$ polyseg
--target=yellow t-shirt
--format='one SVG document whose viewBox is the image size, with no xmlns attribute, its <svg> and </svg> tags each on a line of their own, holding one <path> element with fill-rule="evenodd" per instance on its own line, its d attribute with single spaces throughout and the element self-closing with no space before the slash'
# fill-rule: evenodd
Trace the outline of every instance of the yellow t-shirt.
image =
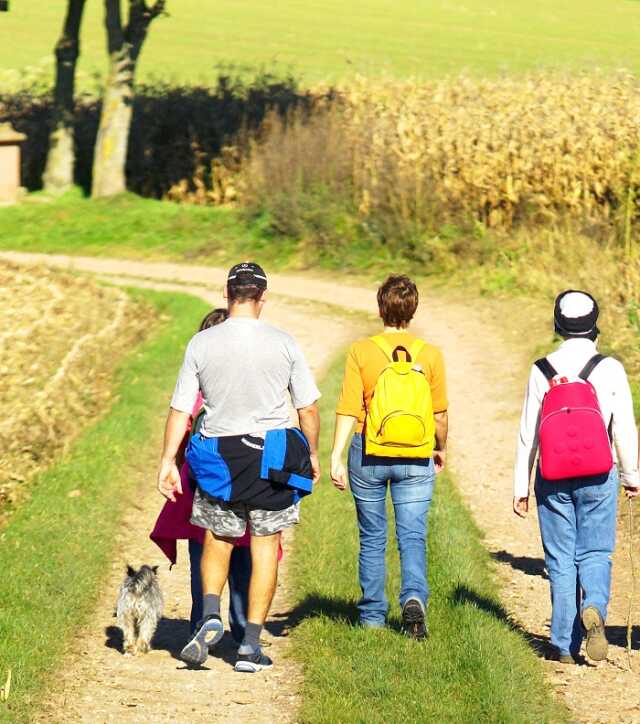
<svg viewBox="0 0 640 724">
<path fill-rule="evenodd" d="M 389 363 L 389 359 L 379 347 L 368 338 L 357 341 L 351 345 L 347 358 L 341 394 L 337 408 L 337 414 L 355 417 L 358 421 L 356 432 L 362 432 L 366 415 L 367 407 L 372 397 L 380 373 Z M 441 351 L 436 347 L 427 343 L 420 352 L 418 359 L 413 361 L 421 365 L 431 389 L 434 413 L 446 411 L 448 406 L 444 360 Z M 417 337 L 409 332 L 391 332 L 382 335 L 392 348 L 403 346 L 408 350 Z"/>
</svg>

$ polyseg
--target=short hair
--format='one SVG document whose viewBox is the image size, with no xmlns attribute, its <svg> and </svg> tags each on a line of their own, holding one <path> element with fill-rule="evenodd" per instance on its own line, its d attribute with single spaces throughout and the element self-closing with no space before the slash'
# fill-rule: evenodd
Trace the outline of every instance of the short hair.
<svg viewBox="0 0 640 724">
<path fill-rule="evenodd" d="M 217 325 L 225 321 L 229 316 L 228 310 L 223 308 L 216 308 L 208 313 L 201 322 L 199 329 L 201 331 Z"/>
<path fill-rule="evenodd" d="M 230 303 L 259 302 L 266 289 L 265 287 L 251 284 L 237 284 L 227 283 L 227 289 L 228 299 Z"/>
<path fill-rule="evenodd" d="M 415 314 L 418 305 L 419 295 L 415 284 L 407 275 L 390 275 L 377 291 L 377 298 L 380 314 L 386 326 L 399 328 L 407 326 Z"/>
</svg>

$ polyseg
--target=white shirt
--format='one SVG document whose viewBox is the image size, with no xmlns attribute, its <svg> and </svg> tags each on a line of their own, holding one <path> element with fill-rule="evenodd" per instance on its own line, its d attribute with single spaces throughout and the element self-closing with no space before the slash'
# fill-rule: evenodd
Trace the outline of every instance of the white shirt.
<svg viewBox="0 0 640 724">
<path fill-rule="evenodd" d="M 614 451 L 622 484 L 631 487 L 640 486 L 640 477 L 638 471 L 638 434 L 635 421 L 631 391 L 623 365 L 610 356 L 599 363 L 588 379 L 595 389 L 605 424 L 611 430 Z M 531 371 L 523 405 L 514 474 L 514 497 L 527 497 L 529 493 L 529 483 L 538 448 L 538 428 L 543 397 L 549 389 L 549 382 L 541 371 L 534 365 Z M 597 353 L 596 343 L 588 339 L 571 338 L 563 342 L 558 349 L 548 356 L 548 360 L 561 377 L 577 378 L 589 359 Z"/>
</svg>

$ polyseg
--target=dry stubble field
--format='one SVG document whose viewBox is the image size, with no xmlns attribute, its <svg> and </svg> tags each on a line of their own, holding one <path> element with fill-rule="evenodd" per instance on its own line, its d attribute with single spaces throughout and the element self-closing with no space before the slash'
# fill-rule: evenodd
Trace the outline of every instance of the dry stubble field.
<svg viewBox="0 0 640 724">
<path fill-rule="evenodd" d="M 0 522 L 26 493 L 30 476 L 50 463 L 55 455 L 63 452 L 87 422 L 104 411 L 111 403 L 111 380 L 114 368 L 123 354 L 144 337 L 150 314 L 122 290 L 97 284 L 93 279 L 35 266 L 20 266 L 4 261 L 0 263 L 0 447 Z"/>
</svg>

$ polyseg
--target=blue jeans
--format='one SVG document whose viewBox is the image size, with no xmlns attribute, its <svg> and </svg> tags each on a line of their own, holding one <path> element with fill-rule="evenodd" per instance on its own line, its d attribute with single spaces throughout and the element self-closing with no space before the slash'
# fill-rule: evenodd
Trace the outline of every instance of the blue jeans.
<svg viewBox="0 0 640 724">
<path fill-rule="evenodd" d="M 250 548 L 237 546 L 232 550 L 228 582 L 230 591 L 229 620 L 232 636 L 237 643 L 242 642 L 247 621 L 249 584 L 251 573 L 251 557 Z M 189 540 L 189 547 L 192 603 L 190 619 L 191 632 L 193 633 L 198 622 L 202 617 L 202 610 L 203 598 L 200 568 L 202 553 L 202 545 L 194 540 Z"/>
<path fill-rule="evenodd" d="M 366 626 L 377 627 L 384 625 L 388 609 L 388 602 L 385 594 L 387 526 L 386 497 L 389 486 L 395 515 L 397 541 L 400 555 L 401 575 L 400 606 L 410 598 L 417 598 L 426 606 L 428 598 L 426 539 L 427 535 L 427 518 L 433 492 L 435 473 L 432 460 L 425 465 L 410 464 L 363 465 L 362 435 L 355 434 L 349 450 L 348 469 L 351 489 L 355 503 L 360 534 L 359 577 L 362 595 L 358 605 L 361 623 Z"/>
<path fill-rule="evenodd" d="M 611 585 L 611 558 L 615 545 L 617 501 L 619 484 L 615 466 L 608 475 L 563 481 L 545 481 L 538 472 L 536 482 L 536 496 L 540 529 L 551 590 L 552 611 L 551 626 L 551 643 L 563 654 L 578 654 L 582 639 L 580 615 L 584 608 L 594 606 L 606 621 Z"/>
</svg>

